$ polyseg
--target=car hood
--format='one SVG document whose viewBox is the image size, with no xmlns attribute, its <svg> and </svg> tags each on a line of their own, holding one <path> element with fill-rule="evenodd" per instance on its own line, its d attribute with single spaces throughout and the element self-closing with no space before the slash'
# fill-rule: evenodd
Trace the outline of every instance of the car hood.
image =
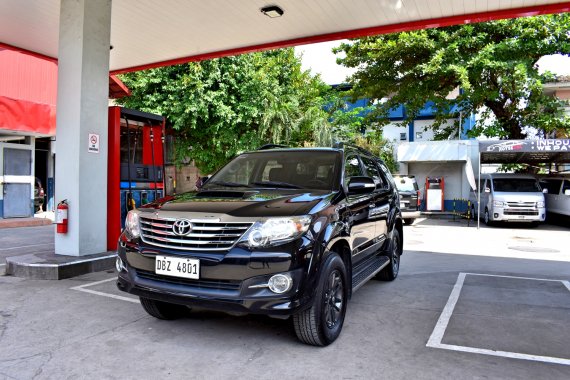
<svg viewBox="0 0 570 380">
<path fill-rule="evenodd" d="M 178 212 L 218 214 L 225 214 L 237 217 L 264 217 L 300 215 L 309 214 L 329 204 L 337 192 L 316 191 L 308 192 L 296 189 L 284 190 L 254 190 L 250 191 L 216 190 L 196 192 L 190 192 L 164 198 L 142 207 L 144 211 L 156 210 Z"/>
</svg>

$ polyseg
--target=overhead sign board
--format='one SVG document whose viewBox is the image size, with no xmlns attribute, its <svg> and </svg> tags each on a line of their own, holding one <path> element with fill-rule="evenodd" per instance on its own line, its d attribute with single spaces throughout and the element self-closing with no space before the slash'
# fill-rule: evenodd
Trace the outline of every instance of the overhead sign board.
<svg viewBox="0 0 570 380">
<path fill-rule="evenodd" d="M 505 140 L 481 141 L 479 145 L 479 150 L 481 154 L 481 163 L 565 163 L 570 162 L 570 139 L 538 139 L 534 140 Z"/>
</svg>

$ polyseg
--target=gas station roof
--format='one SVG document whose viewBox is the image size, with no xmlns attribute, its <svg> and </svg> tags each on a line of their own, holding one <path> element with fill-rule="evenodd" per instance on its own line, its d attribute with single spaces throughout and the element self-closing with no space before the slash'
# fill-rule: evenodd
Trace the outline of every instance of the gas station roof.
<svg viewBox="0 0 570 380">
<path fill-rule="evenodd" d="M 214 1 L 194 0 L 114 0 L 112 6 L 110 69 L 112 74 L 140 69 L 268 49 L 362 36 L 500 19 L 570 11 L 570 3 L 554 0 L 389 0 L 275 0 L 218 0 Z M 0 45 L 30 52 L 46 58 L 57 59 L 59 30 L 60 0 L 1 0 L 0 5 Z M 276 4 L 284 11 L 281 17 L 271 18 L 262 13 L 261 8 Z"/>
<path fill-rule="evenodd" d="M 550 163 L 570 163 L 570 139 L 542 139 L 538 140 L 511 140 L 479 141 L 480 164 L 499 163 L 523 163 L 527 164 Z"/>
</svg>

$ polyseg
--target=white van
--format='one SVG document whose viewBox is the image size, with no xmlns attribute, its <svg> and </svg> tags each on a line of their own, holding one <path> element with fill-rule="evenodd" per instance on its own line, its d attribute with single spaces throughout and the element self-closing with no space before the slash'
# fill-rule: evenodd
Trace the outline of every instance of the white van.
<svg viewBox="0 0 570 380">
<path fill-rule="evenodd" d="M 530 222 L 535 225 L 545 220 L 546 213 L 545 206 L 545 198 L 541 188 L 537 179 L 530 175 L 522 174 L 493 173 L 482 176 L 481 181 L 482 190 L 481 195 L 481 211 L 485 224 L 489 225 L 495 222 Z M 477 212 L 476 206 L 474 211 Z"/>
<path fill-rule="evenodd" d="M 545 193 L 546 207 L 547 212 L 550 213 L 559 215 L 570 216 L 570 179 L 563 177 L 546 177 L 544 178 L 540 178 L 540 183 L 543 189 L 545 189 L 549 192 Z"/>
</svg>

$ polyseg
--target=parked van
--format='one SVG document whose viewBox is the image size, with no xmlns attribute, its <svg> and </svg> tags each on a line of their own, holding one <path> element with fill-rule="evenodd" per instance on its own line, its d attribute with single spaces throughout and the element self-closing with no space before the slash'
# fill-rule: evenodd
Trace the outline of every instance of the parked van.
<svg viewBox="0 0 570 380">
<path fill-rule="evenodd" d="M 540 183 L 542 188 L 548 190 L 545 194 L 546 206 L 546 210 L 550 215 L 550 213 L 559 215 L 570 216 L 570 179 L 562 177 L 549 177 L 545 178 L 541 178 Z"/>
<path fill-rule="evenodd" d="M 529 222 L 535 225 L 545 220 L 546 211 L 545 208 L 545 198 L 539 183 L 537 179 L 530 175 L 520 174 L 494 173 L 485 175 L 481 177 L 481 186 L 482 186 L 480 211 L 482 214 L 485 224 L 489 225 L 495 222 Z M 474 211 L 477 212 L 477 206 Z"/>
</svg>

